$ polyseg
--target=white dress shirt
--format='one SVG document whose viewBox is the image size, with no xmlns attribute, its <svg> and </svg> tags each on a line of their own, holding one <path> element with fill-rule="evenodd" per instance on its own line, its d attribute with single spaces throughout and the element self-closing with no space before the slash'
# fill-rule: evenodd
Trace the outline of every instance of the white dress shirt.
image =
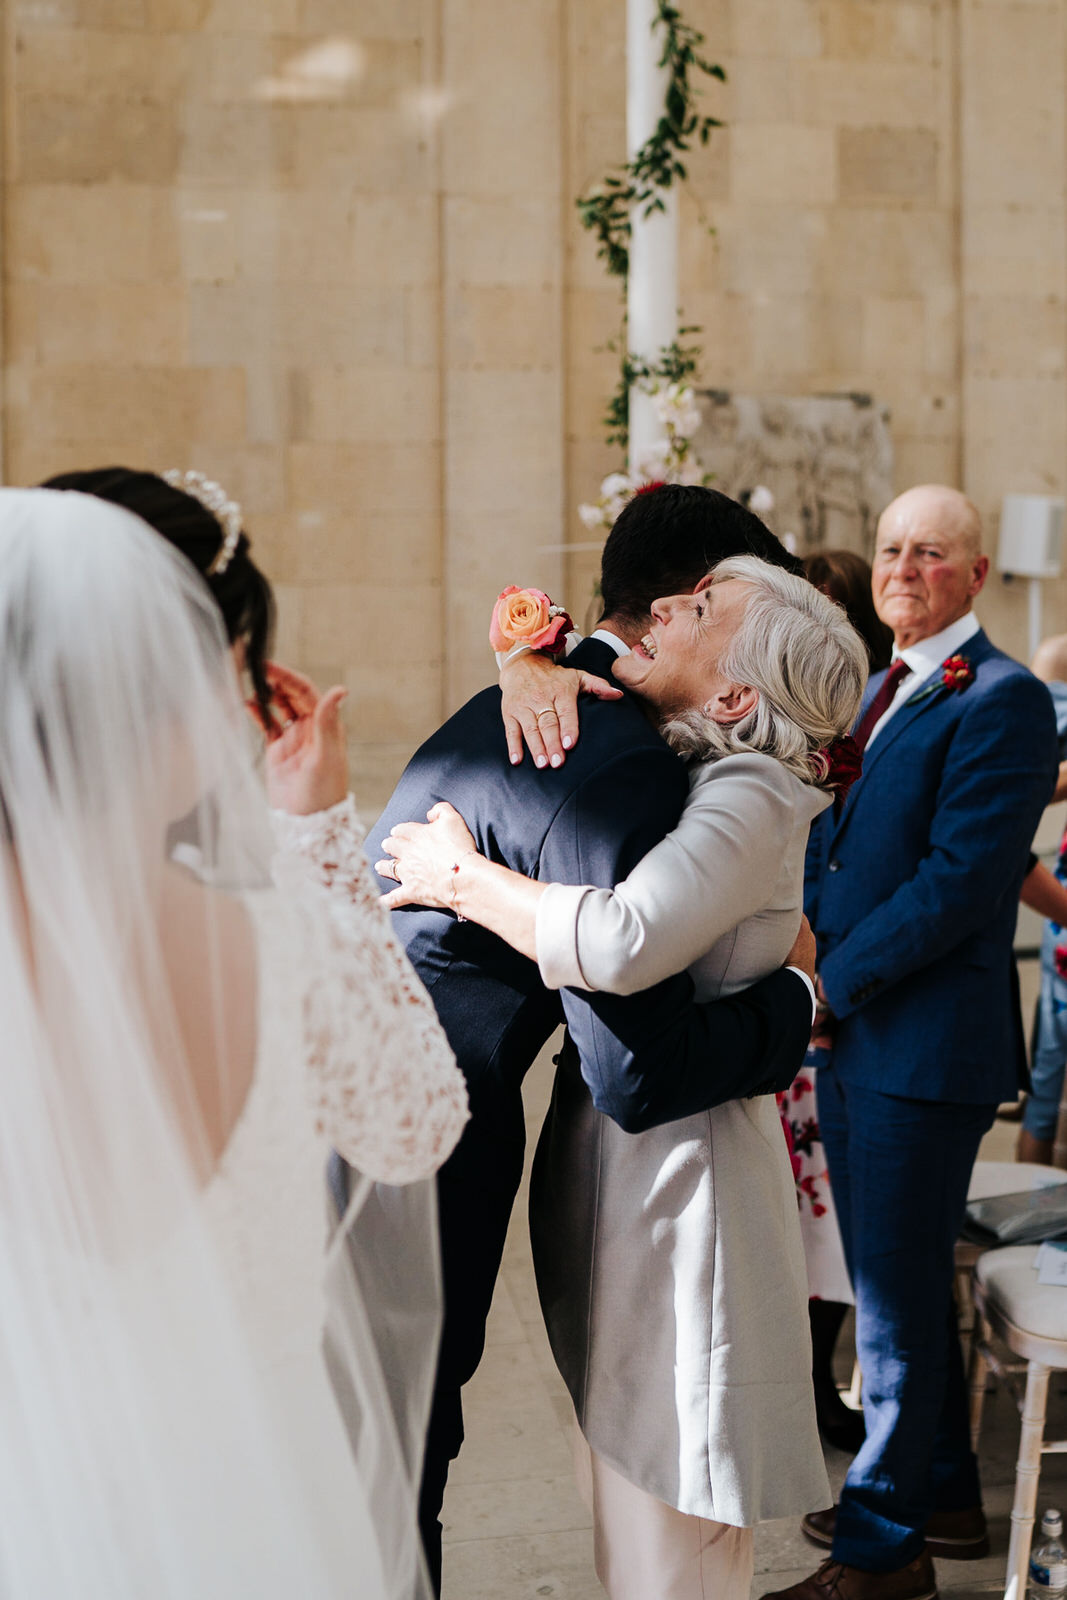
<svg viewBox="0 0 1067 1600">
<path fill-rule="evenodd" d="M 866 742 L 866 749 L 870 748 L 887 722 L 942 665 L 947 658 L 961 650 L 963 645 L 980 631 L 980 624 L 974 612 L 971 611 L 938 633 L 922 640 L 900 651 L 894 650 L 893 660 L 902 659 L 910 669 L 909 674 L 903 678 L 892 701 L 874 726 Z"/>
<path fill-rule="evenodd" d="M 610 646 L 614 651 L 617 657 L 623 657 L 631 653 L 630 647 L 618 636 L 608 629 L 600 627 L 596 629 L 589 637 L 599 640 Z M 576 647 L 584 642 L 585 636 L 576 631 L 567 634 L 564 655 L 566 659 Z"/>
</svg>

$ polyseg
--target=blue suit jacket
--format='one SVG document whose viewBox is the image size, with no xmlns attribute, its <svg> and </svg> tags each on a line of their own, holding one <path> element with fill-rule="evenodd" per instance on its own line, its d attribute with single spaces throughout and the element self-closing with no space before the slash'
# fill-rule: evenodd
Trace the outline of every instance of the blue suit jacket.
<svg viewBox="0 0 1067 1600">
<path fill-rule="evenodd" d="M 1025 1063 L 1012 944 L 1029 845 L 1055 782 L 1058 758 L 1055 721 L 1049 691 L 1023 667 L 994 647 L 981 630 L 960 649 L 975 670 L 975 680 L 963 691 L 948 690 L 936 676 L 892 716 L 864 757 L 864 768 L 839 817 L 827 811 L 814 824 L 808 851 L 806 909 L 818 940 L 820 974 L 838 1024 L 833 1065 L 843 1076 L 890 1094 L 933 1100 L 989 1104 L 1014 1097 Z M 877 674 L 867 688 L 869 703 L 885 674 Z"/>
<path fill-rule="evenodd" d="M 596 1107 L 633 1132 L 745 1095 L 788 1084 L 802 1061 L 811 1014 L 807 992 L 796 975 L 782 971 L 730 1000 L 697 1006 L 691 981 L 684 973 L 630 997 L 544 990 L 536 965 L 492 934 L 447 912 L 409 907 L 393 914 L 394 926 L 430 995 L 469 1084 L 473 1117 L 457 1155 L 478 1138 L 473 1123 L 494 1123 L 498 1139 L 522 1141 L 521 1079 L 540 1048 L 564 1016 L 581 1057 L 582 1070 Z M 529 757 L 517 768 L 508 759 L 497 688 L 476 695 L 417 751 L 367 841 L 371 860 L 394 822 L 423 819 L 436 800 L 447 799 L 462 813 L 483 853 L 534 878 L 611 887 L 675 825 L 688 793 L 687 773 L 632 699 L 584 704 L 580 739 L 562 768 L 538 770 Z M 568 662 L 609 677 L 615 654 L 601 641 L 589 639 L 573 653 Z"/>
</svg>

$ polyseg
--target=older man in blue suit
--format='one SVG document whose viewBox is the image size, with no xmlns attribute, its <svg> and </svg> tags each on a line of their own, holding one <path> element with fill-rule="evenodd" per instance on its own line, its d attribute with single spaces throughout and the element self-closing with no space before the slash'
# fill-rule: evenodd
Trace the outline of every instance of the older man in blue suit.
<svg viewBox="0 0 1067 1600">
<path fill-rule="evenodd" d="M 988 571 L 977 510 L 956 490 L 928 485 L 908 491 L 888 506 L 879 523 L 873 573 L 875 608 L 895 634 L 894 661 L 871 682 L 855 736 L 865 748 L 864 770 L 840 814 L 825 813 L 812 830 L 807 909 L 817 936 L 822 995 L 837 1023 L 832 1065 L 818 1077 L 820 1123 L 857 1306 L 857 1344 L 863 1376 L 866 1437 L 834 1510 L 805 1518 L 804 1533 L 833 1553 L 818 1571 L 775 1600 L 927 1600 L 937 1594 L 931 1556 L 978 1557 L 988 1550 L 976 1461 L 969 1444 L 965 1385 L 952 1296 L 953 1256 L 975 1155 L 1000 1101 L 1014 1097 L 1025 1061 L 1012 951 L 1017 905 L 1031 837 L 1056 781 L 1055 719 L 1046 687 L 990 643 L 971 609 Z"/>
</svg>

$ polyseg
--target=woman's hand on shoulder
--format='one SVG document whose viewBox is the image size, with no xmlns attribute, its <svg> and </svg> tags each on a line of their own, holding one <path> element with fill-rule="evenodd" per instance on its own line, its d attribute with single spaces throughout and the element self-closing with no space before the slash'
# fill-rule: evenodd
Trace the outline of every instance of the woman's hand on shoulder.
<svg viewBox="0 0 1067 1600">
<path fill-rule="evenodd" d="M 511 764 L 522 762 L 524 741 L 538 768 L 562 766 L 566 751 L 574 746 L 579 736 L 578 698 L 583 692 L 602 699 L 621 699 L 621 689 L 604 679 L 584 671 L 558 665 L 543 653 L 527 652 L 504 666 L 501 675 L 501 707 Z"/>
<path fill-rule="evenodd" d="M 271 693 L 271 724 L 266 727 L 255 703 L 249 701 L 249 710 L 267 737 L 266 774 L 269 804 L 275 809 L 299 816 L 327 810 L 344 799 L 350 790 L 346 738 L 339 710 L 348 690 L 338 685 L 321 694 L 311 680 L 279 663 L 270 662 L 266 670 Z"/>
</svg>

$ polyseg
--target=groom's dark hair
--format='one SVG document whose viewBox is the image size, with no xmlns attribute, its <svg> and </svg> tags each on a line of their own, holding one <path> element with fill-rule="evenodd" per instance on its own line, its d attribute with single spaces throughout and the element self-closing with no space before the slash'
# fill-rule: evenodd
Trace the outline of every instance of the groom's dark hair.
<svg viewBox="0 0 1067 1600">
<path fill-rule="evenodd" d="M 709 570 L 728 557 L 749 554 L 803 576 L 802 562 L 790 553 L 753 512 L 717 490 L 698 486 L 664 484 L 637 493 L 618 517 L 606 541 L 602 558 L 601 585 L 603 615 L 640 625 L 648 615 L 654 599 L 692 591 Z"/>
</svg>

